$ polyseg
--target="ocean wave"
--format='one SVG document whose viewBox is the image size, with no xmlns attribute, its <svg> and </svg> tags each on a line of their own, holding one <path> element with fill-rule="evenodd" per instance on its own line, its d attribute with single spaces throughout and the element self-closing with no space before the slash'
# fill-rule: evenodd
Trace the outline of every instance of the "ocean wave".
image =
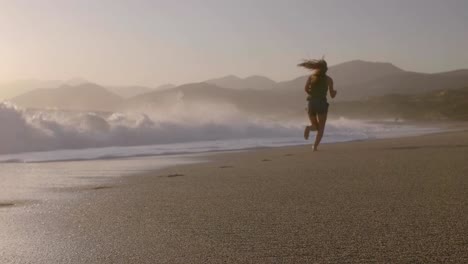
<svg viewBox="0 0 468 264">
<path fill-rule="evenodd" d="M 0 103 L 0 155 L 30 152 L 38 152 L 62 150 L 91 149 L 111 147 L 147 146 L 158 145 L 157 150 L 149 148 L 138 148 L 129 155 L 147 155 L 176 152 L 185 153 L 267 146 L 273 146 L 278 142 L 283 145 L 294 145 L 306 142 L 301 140 L 303 126 L 308 123 L 304 112 L 304 120 L 268 120 L 258 116 L 246 115 L 232 105 L 206 103 L 200 104 L 176 104 L 172 106 L 144 112 L 111 113 L 77 112 L 54 110 L 25 110 L 8 103 Z M 336 120 L 330 120 L 327 125 L 324 142 L 335 142 L 384 137 L 390 135 L 395 135 L 404 131 L 412 131 L 414 128 L 398 124 L 381 124 L 341 118 Z M 129 149 L 115 148 L 102 154 L 119 157 L 127 156 Z M 237 145 L 236 139 L 263 139 Z M 184 144 L 180 148 L 174 143 L 203 142 L 201 148 L 196 144 Z M 211 141 L 218 141 L 214 144 L 207 142 Z M 93 158 L 99 158 L 98 154 Z"/>
<path fill-rule="evenodd" d="M 0 123 L 2 127 L 0 131 L 0 154 L 67 149 L 97 148 L 113 146 L 131 146 L 214 140 L 259 137 L 277 137 L 294 135 L 297 131 L 297 126 L 276 124 L 230 116 L 221 117 L 219 112 L 215 111 L 214 118 L 205 118 L 209 113 L 195 113 L 187 112 L 178 118 L 170 118 L 167 112 L 161 112 L 152 116 L 145 113 L 109 113 L 79 112 L 68 112 L 56 110 L 25 110 L 8 103 L 0 103 Z"/>
</svg>

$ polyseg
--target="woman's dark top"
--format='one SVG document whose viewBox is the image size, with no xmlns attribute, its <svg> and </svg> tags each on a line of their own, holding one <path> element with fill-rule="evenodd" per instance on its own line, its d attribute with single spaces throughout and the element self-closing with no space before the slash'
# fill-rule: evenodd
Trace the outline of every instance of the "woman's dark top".
<svg viewBox="0 0 468 264">
<path fill-rule="evenodd" d="M 328 85 L 328 76 L 326 75 L 319 75 L 315 76 L 311 76 L 310 78 L 315 77 L 316 79 L 312 81 L 309 88 L 310 90 L 307 100 L 316 99 L 325 99 L 325 101 L 327 97 Z"/>
<path fill-rule="evenodd" d="M 311 80 L 309 91 L 307 99 L 308 101 L 308 111 L 309 115 L 326 114 L 328 110 L 329 105 L 327 101 L 328 81 L 328 75 L 316 75 L 309 78 L 315 77 L 315 80 Z"/>
</svg>

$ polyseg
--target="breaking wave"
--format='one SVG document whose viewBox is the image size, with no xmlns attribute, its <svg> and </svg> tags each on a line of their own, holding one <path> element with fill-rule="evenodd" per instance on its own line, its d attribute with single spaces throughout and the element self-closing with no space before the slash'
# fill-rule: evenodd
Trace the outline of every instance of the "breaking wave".
<svg viewBox="0 0 468 264">
<path fill-rule="evenodd" d="M 263 123 L 257 120 L 242 120 L 236 116 L 219 116 L 220 112 L 218 110 L 208 119 L 209 112 L 201 113 L 186 113 L 175 119 L 165 112 L 152 116 L 141 113 L 116 113 L 70 112 L 53 110 L 47 111 L 38 111 L 24 110 L 7 103 L 0 103 L 0 154 L 65 149 L 94 148 L 113 146 L 129 146 L 210 140 L 215 140 L 258 137 L 279 137 L 292 135 L 296 129 L 292 126 L 280 125 Z"/>
<path fill-rule="evenodd" d="M 296 138 L 300 140 L 305 120 L 283 122 L 267 120 L 252 116 L 247 116 L 230 104 L 212 104 L 206 103 L 193 105 L 185 104 L 146 113 L 110 113 L 76 112 L 53 110 L 25 110 L 8 103 L 0 103 L 0 154 L 6 154 L 71 149 L 99 148 L 121 146 L 137 146 L 220 140 L 251 139 L 256 138 L 266 139 L 271 138 Z M 329 121 L 325 141 L 343 141 L 376 137 L 385 133 L 392 133 L 396 131 L 394 126 L 389 127 L 379 124 L 371 124 L 354 120 L 341 119 Z"/>
</svg>

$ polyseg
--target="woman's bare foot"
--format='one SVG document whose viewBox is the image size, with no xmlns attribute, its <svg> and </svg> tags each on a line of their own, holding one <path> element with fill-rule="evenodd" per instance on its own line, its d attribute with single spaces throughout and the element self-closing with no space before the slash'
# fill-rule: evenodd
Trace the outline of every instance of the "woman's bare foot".
<svg viewBox="0 0 468 264">
<path fill-rule="evenodd" d="M 310 126 L 306 126 L 304 132 L 304 139 L 307 140 L 308 140 L 310 132 Z"/>
<path fill-rule="evenodd" d="M 314 125 L 309 125 L 311 126 L 306 126 L 304 132 L 304 137 L 307 141 L 309 137 L 311 131 L 314 132 L 318 130 Z"/>
</svg>

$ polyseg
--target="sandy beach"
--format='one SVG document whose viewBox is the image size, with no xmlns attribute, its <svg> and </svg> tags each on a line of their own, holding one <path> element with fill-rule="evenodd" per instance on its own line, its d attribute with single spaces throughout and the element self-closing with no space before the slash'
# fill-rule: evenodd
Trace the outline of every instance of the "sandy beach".
<svg viewBox="0 0 468 264">
<path fill-rule="evenodd" d="M 55 195 L 63 193 L 64 199 L 45 200 L 30 204 L 11 204 L 1 201 L 0 214 L 0 263 L 468 263 L 468 131 L 402 138 L 331 144 L 323 145 L 318 153 L 312 153 L 309 146 L 276 148 L 209 155 L 204 163 L 177 166 L 140 175 L 107 180 L 82 187 L 48 190 Z"/>
</svg>

